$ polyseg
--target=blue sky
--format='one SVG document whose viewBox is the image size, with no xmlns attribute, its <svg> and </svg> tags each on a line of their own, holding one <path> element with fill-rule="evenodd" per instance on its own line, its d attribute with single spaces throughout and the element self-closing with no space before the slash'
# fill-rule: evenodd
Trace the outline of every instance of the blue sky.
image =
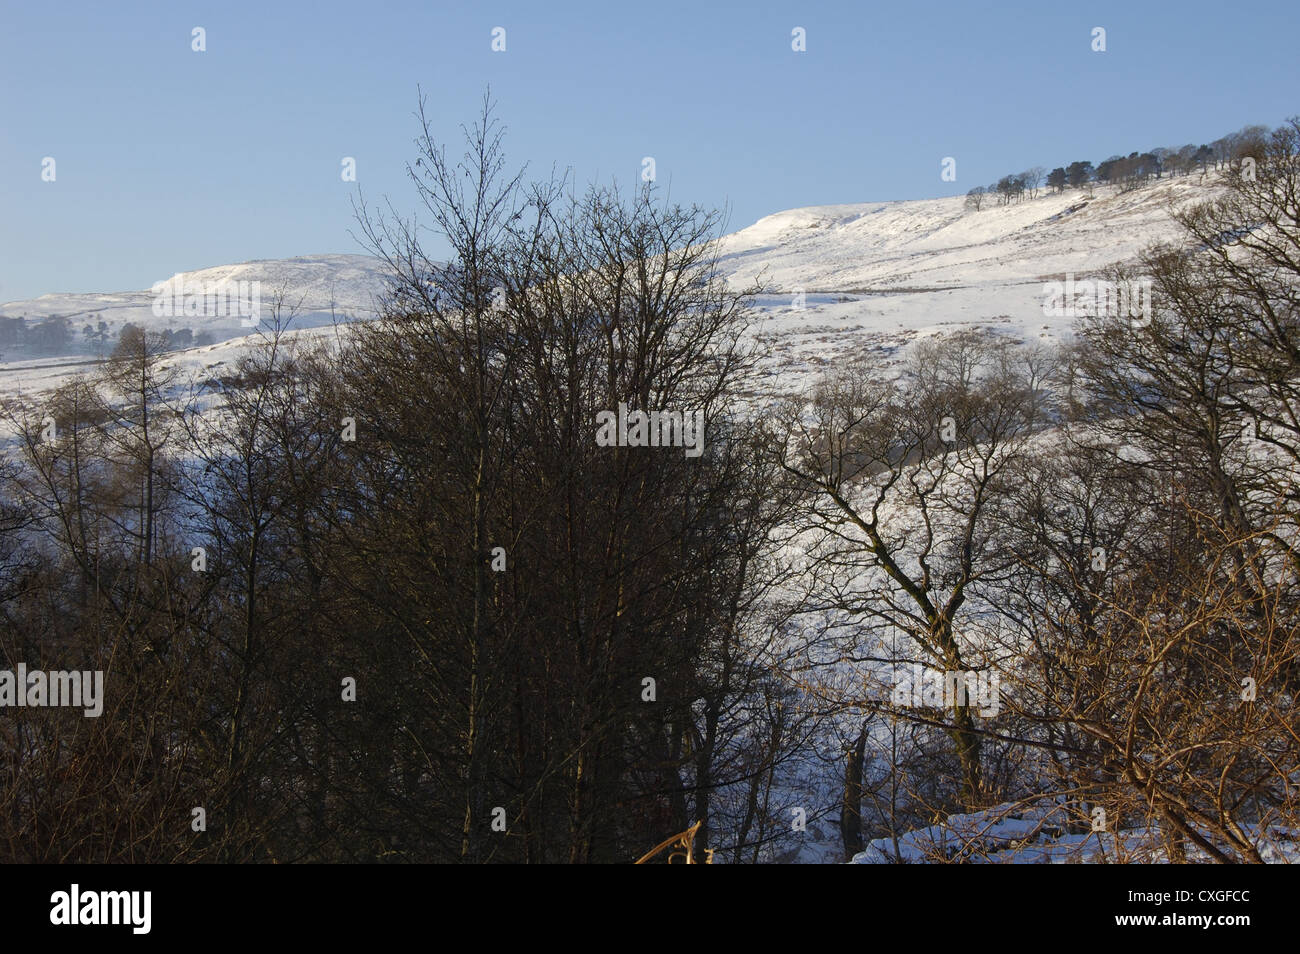
<svg viewBox="0 0 1300 954">
<path fill-rule="evenodd" d="M 435 133 L 452 140 L 490 85 L 507 132 L 507 158 L 539 175 L 569 167 L 578 181 L 636 181 L 643 155 L 656 157 L 658 180 L 676 200 L 729 207 L 732 230 L 781 209 L 808 205 L 949 195 L 1032 165 L 1055 165 L 1163 145 L 1206 142 L 1248 123 L 1277 124 L 1300 111 L 1300 5 L 1294 1 L 1150 3 L 797 2 L 755 3 L 383 2 L 22 2 L 0 0 L 0 303 L 46 293 L 142 289 L 178 271 L 250 259 L 363 250 L 352 236 L 354 184 L 340 181 L 340 161 L 352 155 L 368 201 L 387 195 L 400 210 L 415 210 L 404 164 L 414 159 L 416 85 L 426 89 Z M 944 156 L 957 159 L 957 182 L 939 180 Z M 1107 52 L 1091 51 L 1091 30 L 1106 28 Z M 491 30 L 506 28 L 506 52 L 491 51 Z M 805 28 L 807 52 L 791 50 L 792 28 Z M 191 51 L 191 30 L 206 29 L 206 52 Z M 42 182 L 42 159 L 55 158 L 56 181 Z"/>
</svg>

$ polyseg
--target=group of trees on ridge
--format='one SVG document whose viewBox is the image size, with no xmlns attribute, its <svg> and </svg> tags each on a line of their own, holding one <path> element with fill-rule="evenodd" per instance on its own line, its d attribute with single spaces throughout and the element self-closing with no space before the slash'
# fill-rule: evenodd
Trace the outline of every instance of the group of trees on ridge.
<svg viewBox="0 0 1300 954">
<path fill-rule="evenodd" d="M 1167 175 L 1171 177 L 1224 168 L 1238 168 L 1242 159 L 1249 157 L 1259 161 L 1266 154 L 1271 133 L 1267 126 L 1249 125 L 1205 145 L 1188 144 L 1178 148 L 1159 147 L 1143 153 L 1133 152 L 1126 156 L 1114 155 L 1094 166 L 1090 161 L 1080 160 L 1049 170 L 1038 165 L 1023 172 L 1005 175 L 987 186 L 977 186 L 967 192 L 967 204 L 978 212 L 986 201 L 993 199 L 1000 205 L 1035 197 L 1043 186 L 1058 194 L 1068 187 L 1090 189 L 1097 185 L 1116 185 L 1126 192 Z"/>
</svg>

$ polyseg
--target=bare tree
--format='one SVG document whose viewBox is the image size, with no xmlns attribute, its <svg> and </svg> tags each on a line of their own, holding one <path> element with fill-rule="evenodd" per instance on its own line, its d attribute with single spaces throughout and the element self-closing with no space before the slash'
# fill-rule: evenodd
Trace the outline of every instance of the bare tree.
<svg viewBox="0 0 1300 954">
<path fill-rule="evenodd" d="M 1043 182 L 1047 174 L 1046 168 L 1041 166 L 1035 166 L 1025 170 L 1021 175 L 1028 190 L 1031 198 L 1036 197 L 1039 189 Z"/>
</svg>

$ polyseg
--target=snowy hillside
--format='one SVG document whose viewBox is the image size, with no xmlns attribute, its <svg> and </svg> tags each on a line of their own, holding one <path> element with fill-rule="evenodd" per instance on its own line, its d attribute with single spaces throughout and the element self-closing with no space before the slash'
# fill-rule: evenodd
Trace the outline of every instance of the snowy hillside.
<svg viewBox="0 0 1300 954">
<path fill-rule="evenodd" d="M 802 284 L 808 291 L 837 292 L 957 288 L 994 281 L 1009 283 L 1033 281 L 1071 269 L 1077 272 L 1134 256 L 1152 238 L 1169 235 L 1168 204 L 1206 197 L 1207 190 L 1195 176 L 1160 182 L 1125 194 L 1111 187 L 1098 187 L 1093 198 L 1072 189 L 1002 206 L 989 200 L 978 213 L 966 208 L 964 197 L 804 208 L 773 214 L 726 238 L 727 265 L 734 275 L 748 277 L 765 268 L 771 281 L 786 289 Z"/>
<path fill-rule="evenodd" d="M 1212 196 L 1214 186 L 1191 175 L 1126 193 L 1099 186 L 1092 197 L 1075 188 L 1000 207 L 990 198 L 979 212 L 967 208 L 964 197 L 812 207 L 776 213 L 722 239 L 722 272 L 736 287 L 760 282 L 764 291 L 756 301 L 761 319 L 754 331 L 775 349 L 767 373 L 771 390 L 799 388 L 814 374 L 845 355 L 869 355 L 887 366 L 907 342 L 962 325 L 996 326 L 1025 339 L 1057 340 L 1068 333 L 1071 320 L 1043 317 L 1043 283 L 1072 273 L 1082 279 L 1113 263 L 1132 259 L 1148 243 L 1175 237 L 1169 207 Z M 55 316 L 67 318 L 72 341 L 63 360 L 1 344 L 0 376 L 10 390 L 55 387 L 65 374 L 94 363 L 127 321 L 156 330 L 191 329 L 193 336 L 210 333 L 209 344 L 236 343 L 250 332 L 236 317 L 157 317 L 151 289 L 141 291 L 98 294 L 52 294 L 0 306 L 0 320 L 25 316 L 30 324 Z M 218 266 L 181 274 L 186 285 L 258 281 L 264 316 L 279 293 L 298 310 L 292 328 L 307 329 L 368 316 L 385 283 L 379 260 L 363 255 L 323 255 Z M 83 327 L 103 320 L 106 334 L 87 340 Z"/>
<path fill-rule="evenodd" d="M 841 356 L 869 354 L 886 360 L 905 342 L 960 325 L 997 325 L 1024 339 L 1058 340 L 1067 333 L 1072 320 L 1043 317 L 1044 283 L 1072 273 L 1081 280 L 1114 263 L 1130 261 L 1147 245 L 1177 236 L 1169 209 L 1211 197 L 1216 191 L 1209 177 L 1186 176 L 1123 194 L 1115 187 L 1097 187 L 1093 198 L 1074 188 L 1001 207 L 989 199 L 978 213 L 966 207 L 965 197 L 813 207 L 776 213 L 724 239 L 722 268 L 734 284 L 760 283 L 767 293 L 758 301 L 767 319 L 764 328 L 786 365 L 815 372 Z M 797 291 L 804 291 L 802 310 L 794 303 Z"/>
<path fill-rule="evenodd" d="M 212 267 L 158 278 L 174 286 L 178 278 L 185 288 L 236 287 L 242 282 L 259 283 L 260 308 L 265 319 L 273 306 L 282 293 L 286 312 L 296 310 L 293 328 L 308 328 L 330 323 L 333 319 L 348 320 L 372 315 L 374 298 L 384 290 L 383 272 L 377 259 L 363 255 L 320 255 L 277 260 L 264 260 Z M 73 341 L 64 351 L 70 354 L 94 353 L 96 343 L 109 343 L 127 322 L 153 330 L 164 331 L 189 327 L 194 338 L 206 332 L 216 342 L 250 333 L 237 316 L 157 316 L 154 310 L 155 294 L 152 289 L 96 294 L 47 294 L 37 298 L 0 304 L 0 319 L 26 318 L 29 324 L 51 318 L 66 318 Z M 104 339 L 89 339 L 82 331 L 87 324 L 96 329 L 101 320 L 106 326 Z M 9 358 L 14 346 L 7 342 L 1 348 Z"/>
</svg>

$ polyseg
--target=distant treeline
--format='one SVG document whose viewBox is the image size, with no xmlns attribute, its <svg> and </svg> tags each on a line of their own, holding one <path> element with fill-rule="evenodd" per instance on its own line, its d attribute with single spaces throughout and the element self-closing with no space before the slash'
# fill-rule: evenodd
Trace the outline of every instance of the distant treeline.
<svg viewBox="0 0 1300 954">
<path fill-rule="evenodd" d="M 967 192 L 967 203 L 978 212 L 987 198 L 994 197 L 1002 205 L 1036 196 L 1042 186 L 1059 193 L 1069 187 L 1090 189 L 1097 184 L 1118 185 L 1122 191 L 1130 191 L 1164 175 L 1171 177 L 1227 167 L 1236 168 L 1242 159 L 1250 157 L 1259 162 L 1264 156 L 1272 130 L 1262 125 L 1249 125 L 1207 144 L 1155 148 L 1145 152 L 1132 152 L 1127 156 L 1113 155 L 1095 166 L 1089 160 L 1077 160 L 1049 171 L 1041 166 L 1003 176 L 987 186 L 977 186 Z"/>
<path fill-rule="evenodd" d="M 0 315 L 0 350 L 21 349 L 31 353 L 49 355 L 84 350 L 97 350 L 128 335 L 138 327 L 133 322 L 125 322 L 119 330 L 112 329 L 109 322 L 91 312 L 83 321 L 61 316 L 52 316 L 40 321 L 29 321 L 25 316 L 9 317 Z M 210 332 L 195 333 L 187 327 L 180 329 L 168 329 L 159 333 L 167 351 L 213 344 L 216 340 Z"/>
</svg>

